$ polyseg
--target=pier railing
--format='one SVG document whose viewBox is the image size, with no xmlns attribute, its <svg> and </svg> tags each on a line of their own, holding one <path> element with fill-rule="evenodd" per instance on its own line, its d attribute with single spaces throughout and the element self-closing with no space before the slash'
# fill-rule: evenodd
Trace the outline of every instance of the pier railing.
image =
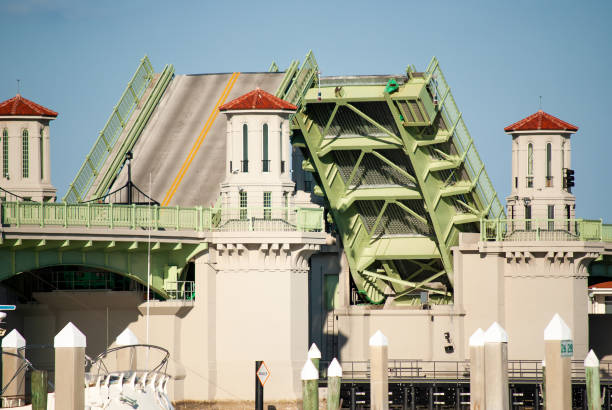
<svg viewBox="0 0 612 410">
<path fill-rule="evenodd" d="M 568 219 L 481 219 L 481 241 L 589 241 L 612 242 L 612 224 L 604 224 L 602 220 Z"/>
<path fill-rule="evenodd" d="M 142 205 L 124 205 L 91 203 L 79 204 L 31 202 L 2 202 L 0 208 L 1 213 L 0 218 L 3 226 L 14 226 L 63 227 L 142 229 L 188 231 L 286 231 L 319 232 L 324 231 L 323 208 L 316 208 L 285 207 L 281 208 L 240 208 L 236 209 L 199 207 L 166 207 Z"/>
</svg>

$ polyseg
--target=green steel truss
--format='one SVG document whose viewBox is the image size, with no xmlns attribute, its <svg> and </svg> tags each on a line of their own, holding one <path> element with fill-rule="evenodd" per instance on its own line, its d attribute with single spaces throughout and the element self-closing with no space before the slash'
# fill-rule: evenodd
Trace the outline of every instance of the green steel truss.
<svg viewBox="0 0 612 410">
<path fill-rule="evenodd" d="M 485 171 L 435 57 L 425 73 L 417 73 L 409 69 L 406 76 L 389 77 L 385 76 L 345 77 L 323 79 L 317 88 L 308 89 L 302 101 L 300 110 L 293 118 L 293 144 L 304 151 L 303 169 L 313 173 L 318 184 L 314 192 L 325 196 L 348 258 L 354 283 L 370 303 L 382 303 L 389 297 L 395 304 L 413 304 L 420 300 L 420 291 L 427 291 L 432 303 L 447 303 L 451 300 L 453 285 L 453 266 L 450 248 L 457 244 L 459 232 L 479 232 L 481 218 L 504 217 L 503 209 Z"/>
</svg>

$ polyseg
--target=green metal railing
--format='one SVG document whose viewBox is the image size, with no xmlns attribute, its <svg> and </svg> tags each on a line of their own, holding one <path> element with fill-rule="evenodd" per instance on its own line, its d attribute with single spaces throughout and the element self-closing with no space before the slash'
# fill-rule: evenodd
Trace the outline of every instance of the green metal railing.
<svg viewBox="0 0 612 410">
<path fill-rule="evenodd" d="M 600 220 L 568 219 L 481 219 L 481 241 L 595 241 L 612 242 L 612 224 L 605 224 Z"/>
<path fill-rule="evenodd" d="M 191 301 L 195 300 L 195 288 L 196 286 L 195 281 L 172 281 L 164 283 L 164 289 L 168 295 L 169 299 L 176 300 Z"/>
<path fill-rule="evenodd" d="M 505 217 L 504 208 L 499 200 L 496 192 L 474 145 L 473 141 L 465 124 L 448 85 L 440 68 L 437 58 L 433 57 L 426 70 L 427 77 L 439 102 L 441 109 L 447 128 L 453 130 L 453 139 L 460 155 L 463 155 L 465 159 L 464 164 L 471 180 L 476 182 L 475 189 L 487 212 L 488 218 L 496 218 Z"/>
<path fill-rule="evenodd" d="M 119 137 L 153 77 L 154 71 L 149 59 L 146 55 L 141 62 L 107 121 L 83 164 L 79 170 L 63 201 L 74 203 L 82 200 L 90 188 L 113 147 Z"/>
<path fill-rule="evenodd" d="M 287 92 L 278 96 L 281 98 L 295 105 L 299 105 L 307 90 L 311 87 L 315 80 L 318 72 L 318 66 L 313 54 L 310 50 L 306 56 L 304 61 L 301 67 L 293 79 L 293 81 L 287 90 Z"/>
<path fill-rule="evenodd" d="M 234 209 L 199 207 L 165 207 L 141 205 L 123 205 L 90 203 L 82 204 L 25 202 L 3 202 L 0 207 L 2 226 L 13 226 L 65 227 L 146 229 L 165 230 L 222 231 L 287 231 L 320 232 L 325 230 L 322 208 L 246 208 Z"/>
</svg>

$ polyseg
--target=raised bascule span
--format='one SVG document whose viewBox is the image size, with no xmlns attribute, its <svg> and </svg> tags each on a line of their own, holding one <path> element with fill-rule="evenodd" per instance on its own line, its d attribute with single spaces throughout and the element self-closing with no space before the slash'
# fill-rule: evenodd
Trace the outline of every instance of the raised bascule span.
<svg viewBox="0 0 612 410">
<path fill-rule="evenodd" d="M 294 118 L 294 145 L 302 148 L 306 157 L 303 164 L 304 170 L 314 173 L 318 182 L 315 192 L 325 196 L 348 258 L 354 283 L 369 303 L 381 304 L 390 296 L 395 304 L 421 303 L 419 291 L 428 291 L 434 304 L 451 302 L 453 283 L 453 267 L 450 248 L 458 243 L 459 232 L 478 232 L 480 219 L 504 217 L 504 211 L 435 57 L 424 72 L 416 72 L 411 66 L 405 74 L 386 76 L 348 76 L 321 78 L 320 83 L 306 92 L 300 111 Z"/>
</svg>

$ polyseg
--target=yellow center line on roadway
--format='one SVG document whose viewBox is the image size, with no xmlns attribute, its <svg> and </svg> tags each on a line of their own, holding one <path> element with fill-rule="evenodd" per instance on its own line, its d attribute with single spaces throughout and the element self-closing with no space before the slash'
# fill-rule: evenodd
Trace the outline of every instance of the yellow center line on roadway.
<svg viewBox="0 0 612 410">
<path fill-rule="evenodd" d="M 216 118 L 219 113 L 218 109 L 225 101 L 241 72 L 234 72 L 230 78 L 200 133 L 172 184 L 165 196 L 161 206 L 167 206 L 174 195 L 189 167 Z"/>
</svg>

